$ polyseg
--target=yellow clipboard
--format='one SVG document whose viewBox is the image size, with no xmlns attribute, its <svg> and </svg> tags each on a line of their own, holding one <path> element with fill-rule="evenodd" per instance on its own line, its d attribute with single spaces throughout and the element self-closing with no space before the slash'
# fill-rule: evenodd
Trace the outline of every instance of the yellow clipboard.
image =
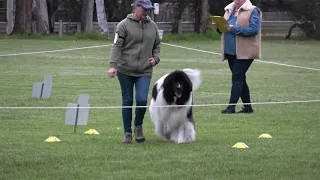
<svg viewBox="0 0 320 180">
<path fill-rule="evenodd" d="M 210 17 L 215 24 L 217 24 L 218 28 L 220 32 L 228 32 L 228 28 L 227 30 L 226 25 L 228 25 L 228 23 L 225 19 L 224 17 L 220 16 L 210 16 Z"/>
</svg>

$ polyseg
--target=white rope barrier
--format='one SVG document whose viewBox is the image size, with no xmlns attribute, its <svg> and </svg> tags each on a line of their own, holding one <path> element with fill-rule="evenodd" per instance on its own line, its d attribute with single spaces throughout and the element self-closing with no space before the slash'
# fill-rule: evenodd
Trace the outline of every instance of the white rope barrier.
<svg viewBox="0 0 320 180">
<path fill-rule="evenodd" d="M 298 66 L 292 65 L 281 63 L 274 62 L 268 61 L 259 60 L 255 60 L 255 61 L 268 64 L 272 64 L 282 66 L 298 68 L 302 69 L 306 69 L 311 70 L 320 71 L 320 69 L 307 67 Z M 170 46 L 179 48 L 184 49 L 195 51 L 207 53 L 212 54 L 218 55 L 222 55 L 223 54 L 219 53 L 203 50 L 191 48 L 186 47 L 182 46 L 174 45 L 166 43 L 162 43 L 162 44 Z"/>
<path fill-rule="evenodd" d="M 49 53 L 59 52 L 72 51 L 77 50 L 90 49 L 94 48 L 107 47 L 113 45 L 111 44 L 107 44 L 109 45 L 105 45 L 91 46 L 85 47 L 73 48 L 67 49 L 53 50 L 45 51 L 29 52 L 22 53 L 8 54 L 0 54 L 0 57 L 17 56 L 26 55 L 40 54 Z"/>
<path fill-rule="evenodd" d="M 102 106 L 82 107 L 37 107 L 0 107 L 0 109 L 70 109 L 74 108 L 95 109 L 115 109 L 134 108 L 148 108 L 151 106 L 147 105 L 149 106 Z M 292 101 L 272 102 L 266 102 L 246 103 L 241 103 L 244 105 L 250 105 L 248 104 L 255 105 L 265 105 L 284 104 L 303 103 L 311 103 L 320 102 L 320 100 L 307 100 L 303 101 Z M 204 107 L 221 106 L 234 105 L 238 105 L 236 104 L 195 104 L 193 105 L 169 105 L 159 106 L 155 106 L 153 107 L 160 108 L 165 108 L 184 107 Z"/>
<path fill-rule="evenodd" d="M 104 47 L 112 46 L 112 44 L 107 44 L 109 45 L 104 45 L 92 46 L 76 48 L 65 49 L 55 50 L 44 51 L 32 52 L 19 53 L 7 54 L 0 54 L 0 57 L 19 56 L 26 55 L 41 54 L 48 53 L 61 52 L 78 50 L 87 49 L 97 48 Z M 281 63 L 274 62 L 268 61 L 258 60 L 254 60 L 263 63 L 279 65 L 280 66 L 292 67 L 296 68 L 305 69 L 311 70 L 320 71 L 320 69 L 307 67 L 298 66 Z M 170 46 L 185 49 L 195 51 L 212 54 L 219 55 L 221 55 L 221 53 L 214 52 L 198 49 L 190 48 L 182 46 L 175 45 L 167 43 L 161 43 L 168 46 Z"/>
</svg>

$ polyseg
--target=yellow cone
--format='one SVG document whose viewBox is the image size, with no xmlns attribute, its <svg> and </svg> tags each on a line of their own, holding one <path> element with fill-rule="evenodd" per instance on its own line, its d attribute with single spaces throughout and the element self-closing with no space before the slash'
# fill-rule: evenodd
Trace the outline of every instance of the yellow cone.
<svg viewBox="0 0 320 180">
<path fill-rule="evenodd" d="M 271 135 L 267 133 L 264 133 L 260 135 L 259 138 L 272 138 L 272 136 Z"/>
<path fill-rule="evenodd" d="M 245 143 L 241 142 L 237 142 L 236 144 L 231 147 L 235 148 L 249 148 Z"/>
<path fill-rule="evenodd" d="M 90 129 L 86 131 L 85 134 L 99 134 L 99 132 L 98 132 L 94 129 Z"/>
<path fill-rule="evenodd" d="M 45 141 L 46 142 L 60 142 L 61 140 L 54 136 L 52 136 L 48 137 Z"/>
</svg>

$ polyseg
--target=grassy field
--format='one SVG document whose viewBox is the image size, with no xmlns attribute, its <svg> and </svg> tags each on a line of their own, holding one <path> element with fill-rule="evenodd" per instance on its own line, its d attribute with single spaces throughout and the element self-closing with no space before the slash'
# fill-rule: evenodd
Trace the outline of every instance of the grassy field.
<svg viewBox="0 0 320 180">
<path fill-rule="evenodd" d="M 0 179 L 164 179 L 199 179 L 203 180 L 224 179 L 319 179 L 320 170 L 320 103 L 261 104 L 253 106 L 255 113 L 248 115 L 223 115 L 219 112 L 226 106 L 217 106 L 195 107 L 195 115 L 197 135 L 195 143 L 179 145 L 163 141 L 154 135 L 153 127 L 147 112 L 144 125 L 146 140 L 144 144 L 125 145 L 121 143 L 123 134 L 121 115 L 121 109 L 90 109 L 88 126 L 78 126 L 77 134 L 73 134 L 73 126 L 64 125 L 65 109 L 0 109 Z M 110 44 L 108 41 L 62 41 L 40 40 L 12 40 L 0 40 L 0 105 L 4 107 L 49 106 L 66 107 L 67 103 L 76 103 L 79 94 L 90 94 L 89 102 L 91 106 L 121 106 L 120 86 L 117 79 L 109 79 L 107 75 L 110 46 L 106 47 L 60 52 L 14 56 L 1 56 L 7 54 L 72 48 Z M 254 62 L 247 75 L 249 85 L 253 102 L 271 102 L 320 100 L 320 71 L 258 62 Z M 196 104 L 224 104 L 228 102 L 231 84 L 231 75 L 226 61 L 222 62 L 219 55 L 200 52 L 162 45 L 161 54 L 161 63 L 155 68 L 152 83 L 163 74 L 178 68 L 200 68 L 205 80 L 196 95 Z M 320 69 L 319 53 L 320 42 L 312 41 L 296 41 L 264 40 L 263 45 L 263 61 Z M 53 74 L 52 97 L 46 100 L 31 99 L 33 83 L 42 81 L 45 74 Z M 219 41 L 175 42 L 177 45 L 219 53 Z M 236 149 L 231 147 L 238 141 L 245 142 L 249 149 Z M 57 136 L 62 142 L 48 143 L 44 140 L 52 135 Z M 85 135 L 84 132 L 91 128 L 96 129 L 101 135 Z M 274 139 L 259 139 L 258 136 L 263 133 L 269 133 Z M 241 101 L 237 109 L 241 108 Z"/>
</svg>

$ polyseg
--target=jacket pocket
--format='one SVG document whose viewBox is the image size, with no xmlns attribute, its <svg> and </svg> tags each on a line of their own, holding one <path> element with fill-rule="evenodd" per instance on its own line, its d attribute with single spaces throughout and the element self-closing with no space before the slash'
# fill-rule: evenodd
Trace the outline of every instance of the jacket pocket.
<svg viewBox="0 0 320 180">
<path fill-rule="evenodd" d="M 119 63 L 119 67 L 120 65 L 124 70 L 132 72 L 136 69 L 137 55 L 133 54 L 129 54 L 123 53 L 121 56 Z"/>
<path fill-rule="evenodd" d="M 149 72 L 151 68 L 152 69 L 153 68 L 151 63 L 147 60 L 142 64 L 140 65 L 142 66 L 138 68 L 143 72 Z"/>
</svg>

